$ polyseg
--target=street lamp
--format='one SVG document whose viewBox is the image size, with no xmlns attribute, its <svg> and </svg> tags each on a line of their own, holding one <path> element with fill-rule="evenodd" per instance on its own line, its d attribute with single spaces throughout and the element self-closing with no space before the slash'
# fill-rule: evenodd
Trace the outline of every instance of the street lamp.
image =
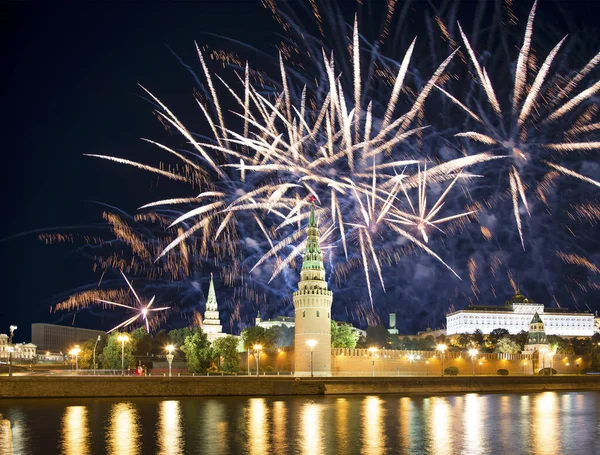
<svg viewBox="0 0 600 455">
<path fill-rule="evenodd" d="M 310 367 L 311 377 L 315 376 L 314 375 L 313 364 L 313 354 L 314 354 L 313 350 L 317 343 L 317 341 L 313 339 L 307 341 L 307 345 L 309 346 L 311 350 L 310 363 Z"/>
<path fill-rule="evenodd" d="M 76 365 L 76 374 L 78 374 L 78 355 L 81 351 L 79 345 L 76 345 L 69 353 L 70 355 L 75 357 Z"/>
<path fill-rule="evenodd" d="M 172 373 L 172 364 L 174 357 L 173 352 L 175 348 L 174 345 L 170 344 L 165 347 L 165 348 L 167 352 L 166 358 L 168 362 L 169 368 L 169 377 L 171 377 Z"/>
<path fill-rule="evenodd" d="M 375 354 L 378 350 L 379 349 L 375 347 L 371 347 L 367 350 L 371 353 L 372 359 L 372 377 L 376 376 L 375 375 L 374 371 L 375 359 Z"/>
<path fill-rule="evenodd" d="M 437 350 L 440 351 L 441 365 L 441 376 L 444 376 L 444 356 L 446 349 L 447 351 L 447 346 L 444 344 L 438 344 L 437 346 Z"/>
<path fill-rule="evenodd" d="M 10 325 L 9 330 L 9 335 L 10 333 L 9 340 L 9 376 L 12 376 L 12 353 L 13 351 L 12 342 L 14 331 L 18 329 L 16 325 Z"/>
<path fill-rule="evenodd" d="M 94 377 L 96 374 L 96 367 L 97 369 L 96 362 L 96 348 L 98 343 L 101 339 L 101 337 L 99 334 L 95 343 L 93 354 L 93 361 Z"/>
<path fill-rule="evenodd" d="M 255 346 L 254 344 L 254 349 L 256 357 L 257 370 L 257 378 L 259 375 L 259 371 L 260 353 L 262 349 L 262 347 L 260 344 L 256 344 Z"/>
<path fill-rule="evenodd" d="M 428 376 L 429 361 L 428 360 L 424 363 L 426 363 L 426 375 Z"/>
<path fill-rule="evenodd" d="M 473 348 L 468 351 L 472 361 L 472 374 L 474 377 L 475 373 L 475 362 L 478 351 L 478 350 Z"/>
<path fill-rule="evenodd" d="M 125 334 L 120 334 L 117 339 L 121 342 L 122 346 L 122 363 L 122 374 L 120 375 L 124 376 L 124 343 L 129 341 L 129 337 Z"/>
</svg>

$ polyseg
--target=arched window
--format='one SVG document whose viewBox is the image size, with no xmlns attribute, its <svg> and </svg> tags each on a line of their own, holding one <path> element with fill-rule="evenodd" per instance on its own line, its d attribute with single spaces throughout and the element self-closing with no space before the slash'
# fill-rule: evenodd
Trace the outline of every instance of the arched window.
<svg viewBox="0 0 600 455">
<path fill-rule="evenodd" d="M 302 313 L 303 318 L 304 317 L 306 316 L 306 312 L 304 310 Z"/>
<path fill-rule="evenodd" d="M 316 317 L 320 317 L 320 313 L 318 309 L 316 312 Z"/>
</svg>

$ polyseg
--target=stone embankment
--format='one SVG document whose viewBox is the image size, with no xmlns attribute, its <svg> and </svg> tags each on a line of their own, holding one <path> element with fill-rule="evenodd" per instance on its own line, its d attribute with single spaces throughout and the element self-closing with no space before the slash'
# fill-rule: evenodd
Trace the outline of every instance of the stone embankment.
<svg viewBox="0 0 600 455">
<path fill-rule="evenodd" d="M 121 397 L 225 396 L 254 396 L 352 394 L 428 394 L 493 393 L 524 393 L 546 391 L 600 391 L 600 375 L 543 377 L 537 376 L 493 377 L 392 377 L 324 378 L 242 377 L 129 377 L 24 376 L 0 379 L 0 398 Z"/>
</svg>

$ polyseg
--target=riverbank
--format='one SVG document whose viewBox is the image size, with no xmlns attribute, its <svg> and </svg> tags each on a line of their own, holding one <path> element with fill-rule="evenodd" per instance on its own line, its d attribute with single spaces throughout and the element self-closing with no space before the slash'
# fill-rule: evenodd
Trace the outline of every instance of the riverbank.
<svg viewBox="0 0 600 455">
<path fill-rule="evenodd" d="M 125 377 L 29 376 L 0 378 L 0 398 L 129 397 L 234 396 L 328 395 L 343 394 L 444 394 L 467 393 L 523 393 L 547 391 L 600 391 L 600 375 L 583 375 L 579 376 L 560 376 L 546 377 L 542 376 L 486 377 L 395 377 L 323 378 L 243 377 Z"/>
</svg>

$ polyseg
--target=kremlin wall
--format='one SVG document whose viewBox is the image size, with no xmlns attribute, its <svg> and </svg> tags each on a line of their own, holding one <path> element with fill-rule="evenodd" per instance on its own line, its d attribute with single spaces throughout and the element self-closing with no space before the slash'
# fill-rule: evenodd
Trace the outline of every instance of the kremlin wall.
<svg viewBox="0 0 600 455">
<path fill-rule="evenodd" d="M 368 349 L 339 349 L 333 348 L 331 358 L 331 376 L 347 377 L 370 376 L 374 373 L 376 377 L 411 376 L 441 376 L 442 368 L 440 356 L 434 351 L 381 350 L 373 358 Z M 473 366 L 470 356 L 457 352 L 447 352 L 444 356 L 444 368 L 452 366 L 457 367 L 459 376 L 472 376 L 474 367 L 475 375 L 497 375 L 498 369 L 507 369 L 510 375 L 532 375 L 541 368 L 554 368 L 558 374 L 579 374 L 591 365 L 591 357 L 584 355 L 567 355 L 557 354 L 541 363 L 537 353 L 523 354 L 480 353 Z M 261 352 L 259 374 L 291 374 L 295 372 L 293 346 L 270 352 Z M 251 351 L 249 361 L 251 375 L 256 375 L 256 357 Z M 241 353 L 240 371 L 246 371 L 248 364 L 248 353 Z M 419 360 L 409 360 L 418 356 Z"/>
</svg>

